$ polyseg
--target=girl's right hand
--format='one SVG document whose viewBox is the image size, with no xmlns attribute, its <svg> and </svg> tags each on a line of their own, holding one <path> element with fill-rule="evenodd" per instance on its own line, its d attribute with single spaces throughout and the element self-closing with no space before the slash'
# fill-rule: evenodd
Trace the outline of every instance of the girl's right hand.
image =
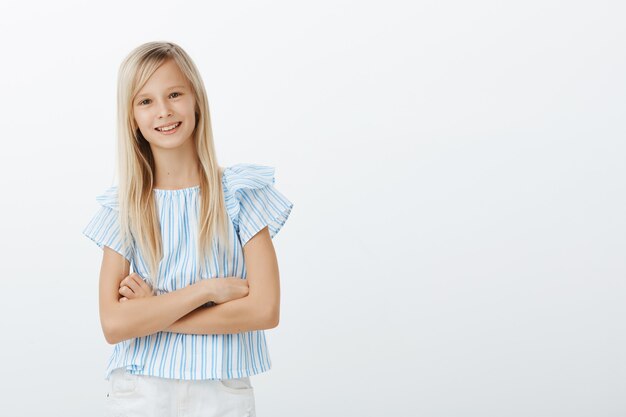
<svg viewBox="0 0 626 417">
<path fill-rule="evenodd" d="M 211 301 L 217 304 L 220 304 L 247 296 L 249 292 L 248 280 L 237 277 L 217 277 L 215 278 L 211 278 L 206 280 L 210 287 L 210 291 L 212 295 Z"/>
</svg>

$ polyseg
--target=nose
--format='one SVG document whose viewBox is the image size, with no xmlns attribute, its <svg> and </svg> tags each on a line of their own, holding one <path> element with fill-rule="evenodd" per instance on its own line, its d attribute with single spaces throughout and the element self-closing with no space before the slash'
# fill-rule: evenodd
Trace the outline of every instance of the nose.
<svg viewBox="0 0 626 417">
<path fill-rule="evenodd" d="M 161 102 L 158 109 L 158 114 L 160 119 L 162 118 L 166 118 L 172 115 L 172 112 L 169 107 L 169 103 L 166 101 L 165 102 Z"/>
</svg>

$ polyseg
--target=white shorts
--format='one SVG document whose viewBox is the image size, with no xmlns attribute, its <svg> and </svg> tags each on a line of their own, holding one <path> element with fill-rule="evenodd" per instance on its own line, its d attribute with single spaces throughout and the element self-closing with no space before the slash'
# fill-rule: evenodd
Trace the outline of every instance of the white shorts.
<svg viewBox="0 0 626 417">
<path fill-rule="evenodd" d="M 105 403 L 106 417 L 210 417 L 214 416 L 233 417 L 256 417 L 254 391 L 249 377 L 219 380 L 183 380 L 131 374 L 122 367 L 116 369 L 111 373 L 105 396 Z"/>
</svg>

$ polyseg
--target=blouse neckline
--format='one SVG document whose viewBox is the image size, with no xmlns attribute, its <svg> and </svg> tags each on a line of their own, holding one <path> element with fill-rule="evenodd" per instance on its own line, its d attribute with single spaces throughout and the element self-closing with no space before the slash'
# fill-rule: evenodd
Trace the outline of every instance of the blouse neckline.
<svg viewBox="0 0 626 417">
<path fill-rule="evenodd" d="M 153 188 L 153 191 L 159 194 L 170 193 L 179 193 L 183 192 L 196 190 L 200 188 L 200 185 L 199 185 L 188 187 L 176 189 L 161 189 Z"/>
</svg>

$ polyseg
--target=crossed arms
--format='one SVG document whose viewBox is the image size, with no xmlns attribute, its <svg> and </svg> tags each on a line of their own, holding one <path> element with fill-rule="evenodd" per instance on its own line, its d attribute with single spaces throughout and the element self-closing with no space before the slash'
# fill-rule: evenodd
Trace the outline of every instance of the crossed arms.
<svg viewBox="0 0 626 417">
<path fill-rule="evenodd" d="M 248 295 L 208 307 L 203 306 L 216 298 L 214 281 L 221 278 L 202 280 L 181 289 L 157 296 L 135 297 L 128 297 L 126 301 L 120 302 L 120 283 L 129 275 L 130 264 L 122 255 L 105 246 L 100 274 L 99 289 L 99 310 L 102 329 L 108 343 L 113 344 L 132 338 L 144 336 L 162 331 L 191 334 L 221 334 L 273 328 L 278 325 L 280 297 L 279 274 L 276 256 L 267 226 L 253 236 L 245 245 L 243 249 L 247 272 Z"/>
</svg>

